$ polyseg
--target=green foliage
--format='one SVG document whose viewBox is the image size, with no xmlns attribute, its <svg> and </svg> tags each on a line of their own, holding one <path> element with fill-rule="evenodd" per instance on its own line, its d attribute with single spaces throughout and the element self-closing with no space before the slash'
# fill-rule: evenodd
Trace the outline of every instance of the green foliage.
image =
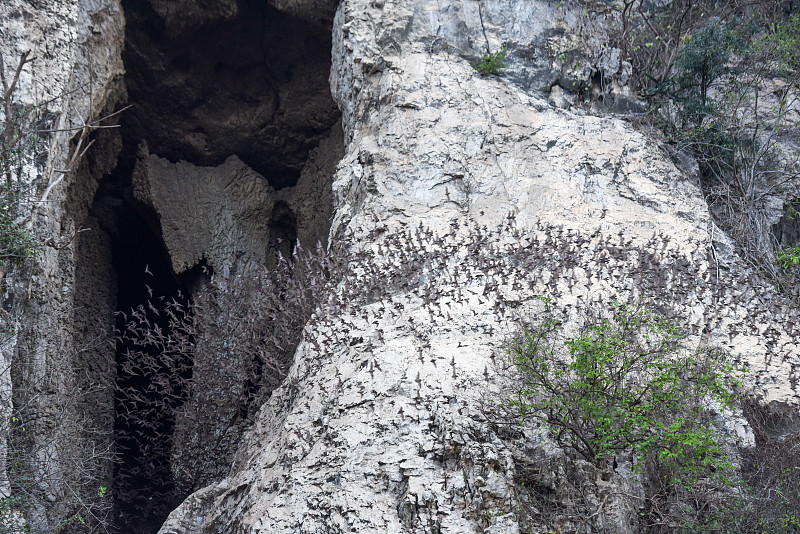
<svg viewBox="0 0 800 534">
<path fill-rule="evenodd" d="M 491 75 L 498 76 L 502 73 L 502 69 L 508 65 L 505 62 L 508 51 L 508 44 L 504 44 L 499 51 L 492 53 L 488 53 L 482 57 L 480 62 L 473 66 L 482 76 L 487 76 Z"/>
<path fill-rule="evenodd" d="M 521 381 L 514 400 L 509 402 L 522 421 L 539 421 L 545 425 L 559 444 L 573 449 L 587 460 L 598 465 L 617 453 L 630 452 L 634 454 L 634 467 L 640 471 L 648 461 L 667 469 L 673 482 L 687 483 L 712 471 L 722 472 L 732 467 L 721 447 L 719 432 L 712 426 L 706 406 L 710 403 L 731 407 L 738 382 L 730 378 L 737 372 L 722 353 L 710 350 L 689 352 L 680 348 L 681 337 L 675 325 L 662 317 L 641 307 L 613 303 L 607 315 L 590 315 L 581 331 L 564 339 L 558 319 L 549 300 L 545 300 L 544 318 L 535 326 L 522 331 L 508 347 L 508 352 L 520 375 Z"/>
<path fill-rule="evenodd" d="M 26 259 L 37 257 L 40 246 L 40 240 L 36 238 L 35 234 L 26 228 L 15 223 L 14 218 L 16 213 L 15 204 L 11 199 L 13 195 L 4 195 L 0 185 L 0 267 L 7 265 L 21 265 Z"/>
<path fill-rule="evenodd" d="M 800 14 L 796 14 L 784 21 L 777 21 L 771 24 L 767 31 L 754 43 L 754 47 L 770 60 L 777 71 L 778 75 L 789 78 L 794 77 L 800 69 Z"/>
<path fill-rule="evenodd" d="M 615 46 L 621 49 L 625 58 L 632 66 L 631 87 L 647 95 L 676 75 L 677 52 L 696 37 L 711 38 L 714 45 L 727 44 L 723 35 L 712 35 L 708 27 L 721 24 L 729 29 L 746 32 L 740 35 L 745 37 L 759 26 L 763 27 L 783 17 L 783 8 L 774 0 L 729 0 L 722 2 L 715 0 L 673 0 L 654 2 L 647 0 L 621 0 L 617 8 L 619 12 L 619 31 L 611 36 Z M 707 53 L 706 59 L 712 59 L 713 55 L 726 54 L 729 50 L 703 50 L 698 46 L 695 50 L 701 54 L 700 65 Z M 708 33 L 704 35 L 698 35 L 703 29 Z"/>
<path fill-rule="evenodd" d="M 658 47 L 658 53 L 642 64 L 653 71 L 641 73 L 650 82 L 639 92 L 649 100 L 647 120 L 662 130 L 676 151 L 692 154 L 699 164 L 701 183 L 711 212 L 722 229 L 737 240 L 739 254 L 781 288 L 789 287 L 785 271 L 779 270 L 766 206 L 778 195 L 796 185 L 800 176 L 800 158 L 785 149 L 785 141 L 795 136 L 799 125 L 792 110 L 797 104 L 796 88 L 800 78 L 800 48 L 800 15 L 786 18 L 766 2 L 733 5 L 727 10 L 709 2 L 698 2 L 697 7 L 704 15 L 692 22 L 693 11 L 680 8 L 679 2 L 670 2 L 662 11 L 650 14 L 648 30 L 670 35 L 673 46 Z M 677 27 L 676 34 L 666 31 Z"/>
<path fill-rule="evenodd" d="M 747 44 L 747 31 L 737 27 L 738 20 L 728 22 L 712 19 L 696 33 L 685 38 L 683 46 L 674 65 L 675 88 L 670 96 L 679 99 L 682 103 L 684 114 L 695 124 L 701 123 L 704 116 L 712 112 L 714 108 L 709 105 L 708 90 L 712 84 L 725 74 L 732 73 L 729 63 L 733 54 L 742 52 Z"/>
<path fill-rule="evenodd" d="M 679 51 L 666 73 L 659 79 L 646 72 L 642 74 L 649 80 L 649 85 L 641 90 L 640 94 L 648 99 L 652 111 L 663 111 L 662 117 L 674 123 L 668 133 L 673 133 L 676 125 L 679 130 L 696 128 L 703 124 L 705 119 L 719 109 L 719 103 L 708 94 L 712 86 L 726 76 L 737 74 L 737 69 L 732 63 L 732 58 L 748 49 L 750 36 L 755 30 L 752 26 L 738 19 L 723 21 L 717 18 L 711 18 L 694 33 L 682 37 Z M 671 102 L 678 106 L 670 106 Z"/>
<path fill-rule="evenodd" d="M 776 260 L 783 269 L 788 271 L 800 265 L 800 246 L 796 246 L 794 247 L 788 247 L 778 252 L 776 256 Z"/>
<path fill-rule="evenodd" d="M 35 166 L 35 161 L 43 150 L 37 129 L 33 125 L 37 107 L 14 104 L 13 98 L 20 73 L 24 65 L 33 60 L 28 57 L 29 52 L 24 52 L 14 70 L 6 70 L 6 63 L 0 53 L 0 77 L 2 84 L 0 91 L 0 268 L 9 265 L 20 265 L 27 259 L 37 256 L 39 243 L 34 234 L 16 221 L 23 211 L 30 207 L 31 184 L 23 176 L 25 167 Z"/>
</svg>

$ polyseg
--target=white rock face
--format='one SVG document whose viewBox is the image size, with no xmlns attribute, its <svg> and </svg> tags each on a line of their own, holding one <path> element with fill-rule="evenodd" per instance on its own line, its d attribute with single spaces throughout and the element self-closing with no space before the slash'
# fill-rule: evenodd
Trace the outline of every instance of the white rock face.
<svg viewBox="0 0 800 534">
<path fill-rule="evenodd" d="M 329 207 L 331 203 L 328 178 L 332 174 L 341 151 L 341 130 L 337 128 L 311 154 L 296 186 L 277 191 L 259 174 L 234 155 L 218 167 L 200 167 L 184 161 L 174 163 L 145 151 L 141 154 L 133 175 L 134 194 L 139 201 L 154 208 L 159 217 L 160 227 L 175 273 L 182 273 L 204 261 L 225 279 L 233 272 L 245 273 L 257 266 L 269 265 L 276 253 L 270 237 L 270 228 L 276 205 L 284 204 L 300 219 L 296 239 L 311 246 L 318 241 L 324 242 L 328 236 L 318 234 L 330 218 Z"/>
<path fill-rule="evenodd" d="M 518 532 L 515 464 L 509 449 L 487 424 L 482 405 L 500 395 L 498 370 L 504 339 L 536 296 L 549 294 L 573 309 L 616 297 L 640 297 L 674 314 L 690 333 L 690 344 L 722 346 L 749 368 L 748 386 L 768 400 L 796 407 L 797 315 L 769 288 L 759 287 L 714 226 L 693 176 L 678 171 L 654 142 L 618 119 L 555 109 L 521 77 L 479 77 L 465 56 L 476 58 L 505 41 L 530 42 L 549 29 L 569 26 L 578 16 L 537 1 L 342 0 L 334 23 L 332 89 L 342 112 L 347 151 L 334 182 L 335 216 L 331 236 L 341 236 L 361 262 L 343 284 L 340 304 L 312 319 L 286 382 L 263 407 L 255 425 L 242 442 L 228 478 L 189 497 L 168 519 L 160 533 L 241 532 L 390 532 L 417 533 Z M 614 532 L 630 532 L 635 510 L 623 502 L 606 508 L 605 524 Z M 522 72 L 521 59 L 512 60 L 511 72 Z"/>
<path fill-rule="evenodd" d="M 749 368 L 748 386 L 765 400 L 797 410 L 798 316 L 771 288 L 761 286 L 731 251 L 730 240 L 714 227 L 693 176 L 674 167 L 656 143 L 617 118 L 592 116 L 573 103 L 569 110 L 553 108 L 546 96 L 576 91 L 597 68 L 622 88 L 630 69 L 605 43 L 603 23 L 543 0 L 341 0 L 334 24 L 332 90 L 342 112 L 346 153 L 336 172 L 332 237 L 353 253 L 352 269 L 331 300 L 310 322 L 286 381 L 271 397 L 242 441 L 228 477 L 191 495 L 167 520 L 161 533 L 518 532 L 516 477 L 521 468 L 485 416 L 485 402 L 501 397 L 503 342 L 521 318 L 535 311 L 535 296 L 550 295 L 573 310 L 614 298 L 642 298 L 675 317 L 690 334 L 689 344 L 721 346 Z M 50 105 L 64 127 L 77 117 L 97 116 L 121 99 L 123 16 L 116 0 L 8 1 L 0 3 L 0 46 L 7 61 L 30 47 L 39 60 L 24 72 L 19 97 L 25 104 L 68 93 Z M 53 370 L 70 367 L 79 356 L 114 370 L 107 351 L 84 347 L 84 339 L 108 339 L 113 318 L 100 329 L 86 317 L 112 316 L 115 297 L 96 281 L 112 271 L 110 254 L 82 254 L 81 250 L 111 250 L 100 233 L 81 235 L 72 246 L 46 248 L 41 262 L 24 277 L 5 280 L 7 293 L 16 295 L 12 336 L 0 347 L 6 360 L 29 357 L 33 377 L 57 377 L 36 400 L 45 408 L 74 386 Z M 142 179 L 143 195 L 167 223 L 165 237 L 177 271 L 205 256 L 222 270 L 233 264 L 224 251 L 247 248 L 254 263 L 263 262 L 262 226 L 272 212 L 236 204 L 240 198 L 272 198 L 273 193 L 232 159 L 212 172 L 148 156 L 146 164 L 176 182 Z M 119 141 L 109 132 L 102 144 L 108 152 L 55 188 L 36 223 L 44 234 L 69 239 L 86 219 L 100 177 L 115 165 Z M 329 214 L 319 210 L 312 176 L 330 166 L 334 147 L 310 159 L 297 192 L 281 200 L 309 215 L 298 232 L 311 238 Z M 222 213 L 230 224 L 216 231 L 218 204 L 198 193 L 187 200 L 194 211 L 170 210 L 180 193 L 184 171 L 202 176 L 219 197 L 228 195 L 229 175 L 244 176 Z M 611 497 L 600 520 L 610 532 L 629 532 L 636 512 L 631 503 Z M 510 63 L 503 77 L 480 77 L 470 63 L 510 41 Z M 333 7 L 331 1 L 272 0 L 270 4 L 304 18 Z M 52 138 L 48 171 L 64 167 L 70 132 Z M 205 241 L 167 225 L 185 213 L 204 228 Z M 109 432 L 112 391 L 108 389 L 92 400 Z M 75 442 L 75 420 L 52 430 L 62 442 Z M 232 17 L 237 3 L 222 1 L 198 4 Z M 556 489 L 564 473 L 555 468 L 542 475 Z M 728 421 L 744 441 L 750 438 L 746 426 Z M 65 477 L 60 459 L 51 465 L 53 479 Z M 0 376 L 0 395 L 8 395 L 9 380 Z M 68 502 L 63 487 L 47 497 Z M 173 14 L 173 3 L 158 1 L 154 5 Z"/>
<path fill-rule="evenodd" d="M 233 155 L 220 167 L 198 167 L 187 162 L 172 163 L 155 155 L 148 155 L 139 165 L 134 180 L 135 195 L 142 201 L 153 204 L 159 216 L 162 230 L 175 272 L 181 273 L 205 260 L 227 274 L 237 259 L 233 251 L 242 250 L 261 256 L 242 258 L 242 262 L 264 264 L 266 260 L 270 218 L 275 193 L 266 180 Z"/>
</svg>

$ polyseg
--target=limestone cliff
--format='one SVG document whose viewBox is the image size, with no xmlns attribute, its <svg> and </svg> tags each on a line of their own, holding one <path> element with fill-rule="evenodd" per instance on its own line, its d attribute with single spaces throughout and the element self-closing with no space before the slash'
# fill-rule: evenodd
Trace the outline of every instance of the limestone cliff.
<svg viewBox="0 0 800 534">
<path fill-rule="evenodd" d="M 71 95 L 51 102 L 52 113 L 64 127 L 135 104 L 119 129 L 97 130 L 97 142 L 76 171 L 66 174 L 30 224 L 62 245 L 45 247 L 41 261 L 10 273 L 3 281 L 11 333 L 1 346 L 8 365 L 21 370 L 3 378 L 5 401 L 33 399 L 42 414 L 76 389 L 101 384 L 100 390 L 37 431 L 38 441 L 110 447 L 114 428 L 113 312 L 120 309 L 123 269 L 115 263 L 134 233 L 152 241 L 172 289 L 195 290 L 194 267 L 208 267 L 222 281 L 271 263 L 283 240 L 325 241 L 344 250 L 350 261 L 342 281 L 309 321 L 286 377 L 251 421 L 242 415 L 233 434 L 217 440 L 225 413 L 209 411 L 191 396 L 183 409 L 206 418 L 172 422 L 168 458 L 172 499 L 193 491 L 168 517 L 160 533 L 271 532 L 519 532 L 523 493 L 518 486 L 520 436 L 503 435 L 486 415 L 486 403 L 503 395 L 503 344 L 522 316 L 535 310 L 535 297 L 549 294 L 574 311 L 618 297 L 645 299 L 677 319 L 692 346 L 720 346 L 750 370 L 746 385 L 763 400 L 792 413 L 797 411 L 798 311 L 748 269 L 710 216 L 691 163 L 678 168 L 655 141 L 612 113 L 639 106 L 626 85 L 630 67 L 606 44 L 608 28 L 576 3 L 532 0 L 341 0 L 334 13 L 334 2 L 315 0 L 161 2 L 11 0 L 0 6 L 0 47 L 8 59 L 31 47 L 41 60 L 25 74 L 21 101 L 38 102 L 45 79 L 44 96 Z M 587 497 L 604 509 L 597 519 L 609 532 L 633 532 L 637 504 L 613 490 L 629 483 L 619 474 L 603 481 L 595 471 L 567 475 L 552 444 L 545 444 L 541 478 L 556 495 L 566 476 L 591 478 L 595 492 Z M 570 88 L 601 70 L 612 85 L 604 110 L 569 105 L 582 97 Z M 68 158 L 73 131 L 53 134 L 39 178 L 52 183 Z M 42 502 L 70 502 L 68 459 L 51 460 Z M 508 67 L 503 77 L 481 77 L 472 64 L 504 43 L 509 45 Z M 94 457 L 103 477 L 81 482 L 84 493 L 115 482 L 108 458 Z M 215 361 L 196 362 L 198 388 L 215 384 Z M 329 59 L 319 60 L 321 36 L 332 27 L 329 90 L 324 81 Z M 81 416 L 107 437 L 82 436 L 78 429 Z M 30 521 L 37 527 L 50 522 L 43 503 Z M 728 418 L 744 442 L 752 438 L 740 419 Z M 220 47 L 208 35 L 224 36 Z"/>
<path fill-rule="evenodd" d="M 481 402 L 495 384 L 495 361 L 517 309 L 546 291 L 575 306 L 620 294 L 654 298 L 680 315 L 695 344 L 718 343 L 751 367 L 750 385 L 767 400 L 797 406 L 795 383 L 797 339 L 795 313 L 772 289 L 758 286 L 710 218 L 694 176 L 675 167 L 656 144 L 619 119 L 553 109 L 540 91 L 561 75 L 538 51 L 531 62 L 523 51 L 542 50 L 546 36 L 562 32 L 587 39 L 587 63 L 597 65 L 609 50 L 591 48 L 603 35 L 577 10 L 559 9 L 547 2 L 342 1 L 335 20 L 331 86 L 342 112 L 348 149 L 334 179 L 335 213 L 332 235 L 344 234 L 350 246 L 366 254 L 381 280 L 405 279 L 404 263 L 415 261 L 421 272 L 385 293 L 311 322 L 285 385 L 274 393 L 241 445 L 228 478 L 193 495 L 172 514 L 161 532 L 515 532 L 517 500 L 513 455 L 482 418 Z M 469 60 L 511 42 L 511 79 L 483 78 L 476 73 Z M 621 504 L 611 531 L 627 532 L 633 511 Z M 529 251 L 528 261 L 516 264 L 517 246 Z M 623 74 L 624 66 L 617 62 L 609 74 Z"/>
<path fill-rule="evenodd" d="M 16 429 L 8 429 L 6 416 L 12 414 L 23 422 L 20 444 L 3 450 L 2 497 L 9 497 L 8 476 L 36 473 L 40 482 L 28 513 L 32 529 L 47 528 L 48 506 L 54 515 L 65 517 L 72 513 L 69 486 L 84 495 L 95 495 L 99 486 L 110 486 L 111 470 L 109 462 L 113 428 L 113 392 L 108 381 L 113 381 L 113 357 L 104 346 L 113 333 L 114 298 L 107 283 L 96 283 L 97 277 L 111 261 L 110 255 L 86 250 L 108 237 L 89 233 L 84 240 L 74 240 L 87 214 L 99 178 L 113 167 L 119 148 L 119 138 L 113 129 L 97 132 L 95 158 L 81 162 L 66 174 L 74 145 L 69 140 L 81 135 L 81 126 L 112 112 L 123 95 L 122 78 L 123 16 L 118 2 L 76 0 L 61 2 L 4 2 L 0 7 L 0 47 L 8 73 L 28 49 L 34 59 L 22 72 L 19 89 L 14 96 L 14 104 L 23 107 L 37 106 L 33 117 L 39 120 L 28 128 L 57 131 L 41 133 L 32 164 L 21 169 L 22 180 L 36 185 L 35 203 L 24 214 L 42 239 L 51 239 L 31 268 L 10 273 L 3 280 L 2 336 L 0 346 L 4 358 L 3 383 L 13 388 L 2 392 L 4 438 Z M 14 453 L 24 449 L 28 458 L 23 468 Z M 91 481 L 81 476 L 76 465 L 95 474 Z M 108 511 L 102 506 L 94 510 L 103 517 Z M 81 373 L 71 373 L 72 368 L 87 370 Z"/>
</svg>

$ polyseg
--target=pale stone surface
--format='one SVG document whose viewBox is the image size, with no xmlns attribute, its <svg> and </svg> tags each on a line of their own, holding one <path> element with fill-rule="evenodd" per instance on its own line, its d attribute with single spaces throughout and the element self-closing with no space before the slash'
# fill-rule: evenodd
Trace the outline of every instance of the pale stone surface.
<svg viewBox="0 0 800 534">
<path fill-rule="evenodd" d="M 759 287 L 735 256 L 721 253 L 726 245 L 718 230 L 711 241 L 712 222 L 694 178 L 678 171 L 656 144 L 620 120 L 552 109 L 531 84 L 477 75 L 465 54 L 476 57 L 506 41 L 532 40 L 547 27 L 565 27 L 581 15 L 554 10 L 549 2 L 430 2 L 422 0 L 342 1 L 334 25 L 334 63 L 330 82 L 341 109 L 348 148 L 334 182 L 336 214 L 331 235 L 345 235 L 351 249 L 368 255 L 359 280 L 366 289 L 383 285 L 377 292 L 312 319 L 288 377 L 266 404 L 241 446 L 228 478 L 193 495 L 170 516 L 161 533 L 218 532 L 518 532 L 512 453 L 486 422 L 481 402 L 498 395 L 497 361 L 505 336 L 535 296 L 549 293 L 574 310 L 589 302 L 605 302 L 617 295 L 655 299 L 655 305 L 677 310 L 693 345 L 720 345 L 751 368 L 747 383 L 767 399 L 797 406 L 795 380 L 797 333 L 790 318 L 795 316 L 769 288 Z M 635 518 L 634 501 L 618 501 L 597 520 L 613 532 L 630 532 Z M 613 70 L 613 53 L 601 67 Z"/>
<path fill-rule="evenodd" d="M 155 155 L 150 155 L 138 162 L 134 177 L 134 193 L 138 199 L 154 207 L 159 216 L 162 231 L 175 273 L 182 273 L 205 260 L 226 278 L 240 262 L 243 266 L 266 263 L 269 223 L 276 193 L 266 180 L 233 155 L 220 167 L 198 167 L 186 162 L 172 163 Z M 237 257 L 236 251 L 243 251 Z"/>
<path fill-rule="evenodd" d="M 621 120 L 553 109 L 543 93 L 555 85 L 568 92 L 584 84 L 597 69 L 623 86 L 630 71 L 614 51 L 603 48 L 603 25 L 545 0 L 342 0 L 334 25 L 332 91 L 342 111 L 346 149 L 331 193 L 306 185 L 311 195 L 334 194 L 334 221 L 332 233 L 359 255 L 355 277 L 339 291 L 350 297 L 320 312 L 310 323 L 287 379 L 263 407 L 253 428 L 244 437 L 228 477 L 191 495 L 170 517 L 160 532 L 387 532 L 518 533 L 514 454 L 487 422 L 482 403 L 499 396 L 503 381 L 498 370 L 504 339 L 539 294 L 553 294 L 572 309 L 616 295 L 658 298 L 665 308 L 678 308 L 693 345 L 719 344 L 751 368 L 747 384 L 765 399 L 797 410 L 798 318 L 771 289 L 761 285 L 733 254 L 730 240 L 714 227 L 692 175 L 677 170 L 655 143 Z M 54 97 L 91 79 L 96 81 L 91 100 L 85 91 L 53 106 L 62 123 L 117 102 L 123 34 L 119 3 L 110 0 L 29 3 L 13 0 L 0 5 L 3 53 L 8 59 L 31 47 L 42 58 L 33 77 L 26 71 L 21 98 L 33 103 L 35 90 Z M 46 248 L 41 264 L 12 285 L 18 300 L 10 343 L 2 346 L 3 356 L 24 354 L 40 374 L 57 369 L 93 332 L 76 318 L 84 301 L 75 272 L 80 248 L 104 239 L 101 234 L 60 250 Z M 190 267 L 204 256 L 226 268 L 231 234 L 244 228 L 245 253 L 262 262 L 259 240 L 268 211 L 257 205 L 246 225 L 224 225 L 213 217 L 239 218 L 241 192 L 204 213 L 190 212 L 203 237 L 164 225 L 177 270 Z M 115 161 L 119 141 L 109 134 L 106 154 L 55 189 L 37 224 L 47 233 L 69 238 L 84 220 L 99 178 Z M 479 77 L 470 64 L 510 40 L 510 64 L 505 77 Z M 611 532 L 630 532 L 633 504 L 613 498 L 601 520 Z M 146 195 L 166 222 L 180 215 L 170 207 L 181 189 L 161 181 Z M 243 178 L 234 187 L 271 198 L 273 192 L 233 158 L 222 167 Z M 330 2 L 273 1 L 272 5 L 304 17 Z M 231 175 L 196 167 L 191 170 L 219 195 Z M 178 180 L 188 164 L 166 162 L 148 154 L 147 164 Z M 48 167 L 61 168 L 68 147 L 65 134 L 54 140 Z M 310 213 L 316 208 L 299 186 L 284 201 Z M 307 165 L 308 172 L 325 172 L 335 158 L 333 149 Z M 100 314 L 113 311 L 102 291 L 90 298 Z M 739 420 L 727 423 L 746 443 L 751 434 Z M 557 490 L 566 473 L 554 467 L 547 483 Z M 109 257 L 88 253 L 80 262 L 110 263 Z M 202 192 L 188 200 L 211 205 Z M 304 231 L 311 237 L 319 226 L 311 222 Z M 31 79 L 48 80 L 42 88 Z"/>
<path fill-rule="evenodd" d="M 310 155 L 296 186 L 276 191 L 269 182 L 234 155 L 218 167 L 200 167 L 184 161 L 173 163 L 154 154 L 149 154 L 144 146 L 133 175 L 134 194 L 138 200 L 154 208 L 159 218 L 161 230 L 175 273 L 182 273 L 204 261 L 225 279 L 233 272 L 245 273 L 259 265 L 267 265 L 274 261 L 275 251 L 271 226 L 276 206 L 284 202 L 297 222 L 297 240 L 308 248 L 327 239 L 321 230 L 329 226 L 331 200 L 330 179 L 341 156 L 341 130 L 337 127 Z"/>
</svg>

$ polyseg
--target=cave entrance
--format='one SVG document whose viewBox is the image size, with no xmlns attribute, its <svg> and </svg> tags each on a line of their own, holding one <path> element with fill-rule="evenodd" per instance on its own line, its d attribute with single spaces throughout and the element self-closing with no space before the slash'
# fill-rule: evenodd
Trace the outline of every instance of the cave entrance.
<svg viewBox="0 0 800 534">
<path fill-rule="evenodd" d="M 175 423 L 175 414 L 184 402 L 191 373 L 192 353 L 176 350 L 168 340 L 176 335 L 174 320 L 189 323 L 190 304 L 188 293 L 173 273 L 169 258 L 159 236 L 150 230 L 134 209 L 127 209 L 120 218 L 119 236 L 112 254 L 118 285 L 118 312 L 115 326 L 120 335 L 116 342 L 117 374 L 115 392 L 115 410 L 114 439 L 119 461 L 115 467 L 113 493 L 116 526 L 126 532 L 155 532 L 169 513 L 185 496 L 177 492 L 173 480 L 170 459 L 171 439 Z"/>
<path fill-rule="evenodd" d="M 102 278 L 115 288 L 104 302 L 117 311 L 113 408 L 113 434 L 118 461 L 113 470 L 114 528 L 122 532 L 156 532 L 168 515 L 187 495 L 225 474 L 242 432 L 249 426 L 250 400 L 259 390 L 262 377 L 243 374 L 259 362 L 228 363 L 225 374 L 212 347 L 228 338 L 206 340 L 206 350 L 193 350 L 197 330 L 190 312 L 215 269 L 221 281 L 255 268 L 274 266 L 277 253 L 290 257 L 298 240 L 308 247 L 326 239 L 332 214 L 331 178 L 343 153 L 340 113 L 330 94 L 331 29 L 336 0 L 291 4 L 283 11 L 262 0 L 123 0 L 126 30 L 124 83 L 131 108 L 122 115 L 119 133 L 122 146 L 115 171 L 101 180 L 85 226 L 99 229 L 95 237 L 84 237 L 85 287 Z M 213 404 L 203 394 L 219 396 L 215 384 L 241 398 Z M 236 405 L 235 418 L 224 411 L 228 405 Z M 213 305 L 214 313 L 226 313 L 223 305 Z M 241 356 L 232 351 L 224 357 L 232 361 Z M 97 318 L 107 308 L 97 305 Z M 186 414 L 202 414 L 199 422 Z M 94 260 L 104 258 L 103 268 Z"/>
<path fill-rule="evenodd" d="M 331 64 L 331 24 L 336 1 L 309 2 L 305 13 L 283 12 L 263 0 L 219 0 L 200 2 L 184 0 L 128 0 L 122 2 L 126 18 L 126 45 L 123 57 L 126 70 L 126 85 L 133 108 L 126 116 L 126 134 L 147 142 L 150 152 L 173 162 L 183 160 L 201 166 L 217 166 L 234 154 L 277 189 L 296 185 L 311 148 L 316 147 L 338 121 L 340 114 L 331 96 L 328 78 Z"/>
</svg>

